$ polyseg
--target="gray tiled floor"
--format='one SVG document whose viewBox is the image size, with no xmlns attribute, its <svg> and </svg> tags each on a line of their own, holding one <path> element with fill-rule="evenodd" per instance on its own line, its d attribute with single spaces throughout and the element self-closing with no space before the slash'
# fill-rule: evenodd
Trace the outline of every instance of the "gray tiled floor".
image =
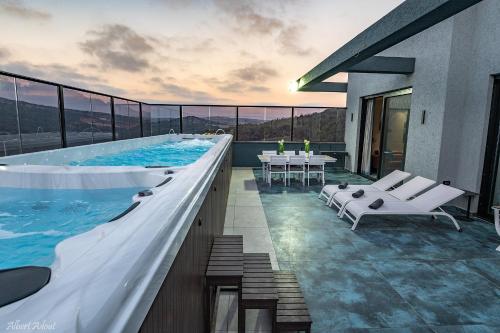
<svg viewBox="0 0 500 333">
<path fill-rule="evenodd" d="M 269 251 L 276 254 L 280 268 L 295 271 L 308 303 L 313 321 L 313 332 L 375 332 L 379 333 L 410 332 L 461 333 L 484 332 L 500 332 L 500 252 L 494 251 L 500 242 L 492 224 L 476 220 L 469 222 L 459 220 L 465 232 L 458 233 L 448 221 L 414 217 L 404 218 L 368 218 L 361 222 L 356 232 L 350 231 L 350 223 L 337 217 L 335 212 L 317 198 L 321 185 L 303 187 L 297 183 L 288 188 L 277 182 L 270 188 L 259 180 L 261 170 L 234 169 L 225 232 L 244 235 L 245 251 Z M 227 305 L 220 308 L 221 332 L 236 331 L 235 296 L 229 293 L 221 295 L 221 302 Z M 270 319 L 265 312 L 255 312 L 247 317 L 248 332 L 268 332 Z M 326 183 L 369 183 L 363 178 L 345 173 L 328 173 Z"/>
<path fill-rule="evenodd" d="M 227 209 L 224 230 L 224 234 L 235 235 L 243 235 L 244 241 L 244 252 L 249 253 L 261 253 L 266 252 L 270 254 L 271 261 L 274 269 L 279 269 L 275 251 L 271 238 L 270 232 L 252 169 L 246 168 L 233 168 Z"/>
<path fill-rule="evenodd" d="M 279 263 L 281 268 L 295 270 L 312 314 L 313 332 L 500 332 L 500 252 L 494 251 L 500 241 L 491 224 L 477 220 L 470 222 L 460 221 L 464 230 L 459 234 L 448 221 L 414 217 L 368 218 L 360 223 L 356 232 L 350 230 L 350 223 L 337 217 L 334 211 L 323 204 L 317 197 L 322 186 L 317 185 L 304 188 L 298 184 L 285 188 L 278 182 L 271 187 L 257 181 L 261 198 Z M 365 179 L 346 173 L 329 173 L 327 183 L 339 183 L 345 180 L 351 184 L 366 183 Z M 256 179 L 260 178 L 260 170 L 255 169 Z"/>
</svg>

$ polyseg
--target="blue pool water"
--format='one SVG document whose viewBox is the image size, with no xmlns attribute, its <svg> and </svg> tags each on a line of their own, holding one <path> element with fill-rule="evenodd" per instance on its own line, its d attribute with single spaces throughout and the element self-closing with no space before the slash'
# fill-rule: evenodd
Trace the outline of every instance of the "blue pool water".
<svg viewBox="0 0 500 333">
<path fill-rule="evenodd" d="M 105 223 L 128 208 L 132 202 L 132 196 L 140 190 L 136 188 L 96 190 L 50 190 L 7 188 L 0 188 L 0 269 L 31 265 L 50 266 L 54 259 L 54 249 L 57 243 L 72 236 L 83 233 L 92 229 L 97 225 Z"/>
<path fill-rule="evenodd" d="M 137 149 L 124 151 L 116 154 L 105 155 L 82 161 L 74 161 L 69 165 L 82 166 L 172 166 L 183 166 L 194 162 L 199 158 L 215 144 L 212 140 L 192 139 L 194 140 L 184 140 L 176 142 L 166 142 L 159 144 L 147 146 Z"/>
</svg>

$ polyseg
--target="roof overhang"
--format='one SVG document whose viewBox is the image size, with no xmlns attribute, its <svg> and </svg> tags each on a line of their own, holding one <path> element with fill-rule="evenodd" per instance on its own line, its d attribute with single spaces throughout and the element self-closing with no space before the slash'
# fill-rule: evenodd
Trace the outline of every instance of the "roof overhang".
<svg viewBox="0 0 500 333">
<path fill-rule="evenodd" d="M 348 84 L 347 83 L 335 82 L 320 82 L 318 83 L 312 84 L 307 86 L 300 90 L 300 91 L 321 92 L 339 92 L 343 93 L 347 92 L 347 88 Z"/>
<path fill-rule="evenodd" d="M 314 91 L 314 85 L 318 84 L 330 77 L 341 72 L 390 73 L 385 71 L 376 71 L 373 66 L 377 63 L 387 65 L 386 61 L 378 59 L 375 55 L 440 22 L 482 1 L 483 0 L 407 0 L 385 16 L 328 57 L 307 73 L 297 80 L 299 91 Z"/>
</svg>

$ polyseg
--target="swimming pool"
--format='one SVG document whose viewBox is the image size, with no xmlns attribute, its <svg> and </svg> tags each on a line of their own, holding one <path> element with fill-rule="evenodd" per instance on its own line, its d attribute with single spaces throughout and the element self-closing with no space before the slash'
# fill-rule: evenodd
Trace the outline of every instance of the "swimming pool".
<svg viewBox="0 0 500 333">
<path fill-rule="evenodd" d="M 76 166 L 182 166 L 190 164 L 194 162 L 215 144 L 212 140 L 202 139 L 194 139 L 190 140 L 168 141 L 131 150 L 127 150 L 114 154 L 97 156 L 86 160 L 69 162 L 69 165 Z"/>
<path fill-rule="evenodd" d="M 181 247 L 189 232 L 198 228 L 201 220 L 195 218 L 209 195 L 219 196 L 207 202 L 220 203 L 229 183 L 222 184 L 221 177 L 231 174 L 220 170 L 230 168 L 232 135 L 211 136 L 179 134 L 125 140 L 4 157 L 0 159 L 0 210 L 3 214 L 0 241 L 13 242 L 1 249 L 0 258 L 8 257 L 8 262 L 2 268 L 28 264 L 50 265 L 51 277 L 47 285 L 32 295 L 0 307 L 0 322 L 18 321 L 23 322 L 42 321 L 48 318 L 57 322 L 57 331 L 106 332 L 139 331 L 178 254 L 182 252 Z M 164 156 L 144 162 L 151 147 Z M 166 146 L 179 148 L 177 152 L 169 156 L 165 150 Z M 133 195 L 139 189 L 148 189 L 148 195 Z M 39 251 L 38 244 L 42 247 L 43 254 L 37 257 L 34 252 Z M 208 227 L 212 219 L 208 218 L 201 225 Z M 120 214 L 128 207 L 135 207 L 126 214 Z M 26 217 L 19 225 L 18 214 Z M 118 213 L 119 218 L 105 224 Z M 53 190 L 54 196 L 43 194 Z M 33 246 L 19 243 L 40 243 Z M 58 201 L 56 192 L 64 198 Z"/>
<path fill-rule="evenodd" d="M 11 268 L 30 265 L 49 266 L 53 263 L 55 255 L 54 250 L 57 244 L 64 239 L 86 232 L 97 226 L 108 221 L 128 208 L 132 202 L 132 198 L 141 188 L 112 189 L 102 190 L 60 190 L 36 189 L 0 188 L 0 259 L 0 269 Z"/>
</svg>

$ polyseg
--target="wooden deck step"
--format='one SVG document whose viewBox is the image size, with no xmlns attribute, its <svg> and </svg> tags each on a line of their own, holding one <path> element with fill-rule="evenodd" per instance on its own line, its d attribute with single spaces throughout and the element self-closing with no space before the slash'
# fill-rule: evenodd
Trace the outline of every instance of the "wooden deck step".
<svg viewBox="0 0 500 333">
<path fill-rule="evenodd" d="M 232 284 L 238 287 L 241 283 L 241 280 L 243 276 L 243 236 L 224 236 L 216 237 L 213 244 L 206 273 L 207 280 L 209 284 L 217 286 L 227 286 Z"/>
<path fill-rule="evenodd" d="M 273 320 L 274 322 L 278 297 L 278 291 L 275 284 L 269 253 L 245 253 L 243 260 L 242 301 L 239 310 L 239 318 L 243 318 L 240 322 L 240 332 L 244 332 L 245 312 L 246 309 L 267 309 L 271 310 Z M 275 323 L 273 322 L 273 328 Z"/>
<path fill-rule="evenodd" d="M 208 295 L 207 299 L 208 303 L 207 307 L 209 312 L 207 327 L 211 327 L 211 322 L 213 322 L 215 315 L 213 310 L 215 307 L 215 301 L 214 294 L 216 294 L 217 287 L 230 287 L 234 286 L 238 287 L 238 302 L 241 303 L 241 296 L 243 272 L 243 236 L 235 235 L 223 236 L 215 237 L 212 247 L 206 273 L 207 291 Z"/>
<path fill-rule="evenodd" d="M 294 273 L 287 271 L 274 271 L 273 273 L 279 298 L 277 305 L 276 320 L 276 328 L 278 332 L 293 331 L 303 331 L 310 332 L 312 321 L 299 284 Z"/>
</svg>

